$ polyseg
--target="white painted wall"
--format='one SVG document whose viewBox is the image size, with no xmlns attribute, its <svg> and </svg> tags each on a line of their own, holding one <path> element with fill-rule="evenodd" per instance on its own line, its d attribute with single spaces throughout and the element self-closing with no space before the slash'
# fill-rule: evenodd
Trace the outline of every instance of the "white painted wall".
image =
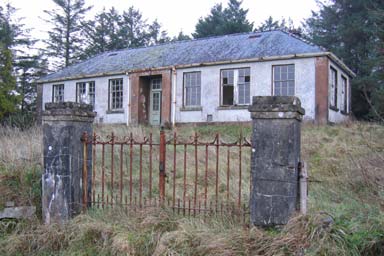
<svg viewBox="0 0 384 256">
<path fill-rule="evenodd" d="M 76 83 L 79 82 L 95 81 L 95 111 L 98 112 L 94 122 L 101 122 L 101 118 L 104 123 L 127 123 L 129 117 L 128 104 L 129 80 L 127 75 L 120 75 L 118 76 L 112 76 L 92 78 L 73 80 L 62 82 L 48 83 L 43 85 L 43 111 L 46 102 L 52 102 L 52 92 L 53 84 L 64 84 L 64 101 L 69 101 L 76 102 Z M 123 106 L 124 108 L 123 113 L 108 113 L 108 87 L 109 79 L 115 79 L 118 78 L 123 78 Z"/>
<path fill-rule="evenodd" d="M 171 98 L 177 102 L 172 104 L 172 118 L 174 114 L 176 123 L 203 122 L 207 122 L 207 115 L 212 115 L 213 122 L 240 121 L 250 121 L 250 115 L 246 107 L 242 109 L 224 109 L 220 108 L 220 69 L 242 68 L 249 67 L 251 74 L 251 96 L 270 96 L 272 92 L 272 65 L 295 64 L 295 95 L 300 98 L 302 105 L 306 112 L 304 119 L 313 120 L 315 117 L 315 58 L 304 58 L 299 59 L 258 62 L 239 64 L 231 64 L 211 66 L 177 69 L 175 77 L 172 77 L 172 84 L 176 84 L 176 88 L 171 90 L 176 96 Z M 122 75 L 118 76 L 111 76 L 44 84 L 43 89 L 43 110 L 45 102 L 52 102 L 52 84 L 64 84 L 64 101 L 76 101 L 76 82 L 95 81 L 95 89 L 96 97 L 95 110 L 97 114 L 95 122 L 100 122 L 102 118 L 104 123 L 129 123 L 129 79 L 127 75 Z M 187 111 L 182 110 L 183 98 L 183 72 L 201 71 L 201 110 Z M 123 99 L 124 113 L 108 113 L 108 81 L 115 78 L 123 78 L 123 84 L 124 90 Z M 349 87 L 349 77 L 336 65 L 330 61 L 330 65 L 338 71 L 338 107 L 342 110 L 341 93 L 341 75 L 343 74 L 347 79 Z M 329 109 L 329 121 L 334 122 L 341 122 L 347 120 L 348 116 L 335 111 Z M 348 106 L 350 103 L 349 89 L 348 91 Z"/>
<path fill-rule="evenodd" d="M 298 59 L 275 61 L 258 62 L 239 64 L 233 64 L 179 69 L 177 69 L 176 82 L 177 86 L 176 91 L 176 123 L 203 122 L 207 122 L 207 115 L 212 115 L 213 122 L 238 121 L 250 121 L 250 114 L 246 108 L 242 109 L 224 109 L 219 108 L 220 104 L 220 69 L 242 68 L 249 67 L 251 74 L 251 93 L 250 97 L 255 96 L 270 96 L 272 93 L 272 65 L 295 64 L 295 95 L 299 97 L 306 112 L 305 119 L 315 119 L 315 58 L 308 58 L 304 59 Z M 183 105 L 183 72 L 201 71 L 201 103 L 202 109 L 193 111 L 182 111 Z"/>
<path fill-rule="evenodd" d="M 347 87 L 348 85 L 347 94 L 347 110 L 349 110 L 351 96 L 350 98 L 350 77 L 341 69 L 333 62 L 330 59 L 329 64 L 329 68 L 330 70 L 331 66 L 337 71 L 337 105 L 338 111 L 332 110 L 334 109 L 329 108 L 329 114 L 328 118 L 330 122 L 338 123 L 343 122 L 349 120 L 349 115 L 347 115 L 340 112 L 342 111 L 344 102 L 342 102 L 342 76 L 343 76 L 348 79 L 347 80 Z M 331 73 L 329 71 L 329 84 L 328 86 L 329 98 L 328 102 L 330 102 L 331 85 L 330 81 L 331 77 Z"/>
</svg>

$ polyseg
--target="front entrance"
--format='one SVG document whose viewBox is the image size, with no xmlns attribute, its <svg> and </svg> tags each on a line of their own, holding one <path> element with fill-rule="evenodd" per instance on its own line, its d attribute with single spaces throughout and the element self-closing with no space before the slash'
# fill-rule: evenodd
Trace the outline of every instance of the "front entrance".
<svg viewBox="0 0 384 256">
<path fill-rule="evenodd" d="M 149 121 L 151 125 L 153 125 L 157 126 L 161 124 L 161 118 L 162 88 L 162 79 L 160 78 L 152 78 L 150 81 L 150 106 Z"/>
</svg>

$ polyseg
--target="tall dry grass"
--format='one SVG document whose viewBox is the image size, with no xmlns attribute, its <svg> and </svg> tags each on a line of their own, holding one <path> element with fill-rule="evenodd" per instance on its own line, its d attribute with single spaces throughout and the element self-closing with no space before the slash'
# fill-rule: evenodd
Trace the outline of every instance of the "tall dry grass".
<svg viewBox="0 0 384 256">
<path fill-rule="evenodd" d="M 15 128 L 0 126 L 0 163 L 7 166 L 12 165 L 37 164 L 42 164 L 42 128 L 38 126 L 35 126 L 23 131 L 19 129 Z"/>
<path fill-rule="evenodd" d="M 24 130 L 20 130 L 16 128 L 12 128 L 0 126 L 0 209 L 2 209 L 7 201 L 12 201 L 18 206 L 31 205 L 35 205 L 37 208 L 38 215 L 40 215 L 40 196 L 41 192 L 40 181 L 40 177 L 43 168 L 42 163 L 42 128 L 37 126 Z"/>
<path fill-rule="evenodd" d="M 241 225 L 231 217 L 193 218 L 179 216 L 166 209 L 148 210 L 126 213 L 118 208 L 102 211 L 95 209 L 70 221 L 65 227 L 41 225 L 37 222 L 20 223 L 13 232 L 0 234 L 0 255 L 7 255 L 233 255 L 384 255 L 384 170 L 384 127 L 376 124 L 356 122 L 342 125 L 326 126 L 304 125 L 302 135 L 302 155 L 308 166 L 310 176 L 309 193 L 309 214 L 305 216 L 294 216 L 285 227 L 270 229 L 261 229 Z M 187 127 L 177 128 L 178 133 L 184 136 L 192 135 L 196 131 L 204 138 L 211 138 L 217 131 L 226 133 L 226 140 L 233 140 L 240 131 L 249 136 L 250 127 L 224 126 L 209 126 L 207 127 Z M 119 136 L 132 132 L 137 136 L 143 136 L 149 132 L 158 134 L 158 130 L 149 128 L 128 128 L 121 126 L 96 127 L 96 132 L 106 135 L 112 132 Z M 23 157 L 20 153 L 14 155 Z M 27 144 L 20 144 L 21 148 Z"/>
</svg>

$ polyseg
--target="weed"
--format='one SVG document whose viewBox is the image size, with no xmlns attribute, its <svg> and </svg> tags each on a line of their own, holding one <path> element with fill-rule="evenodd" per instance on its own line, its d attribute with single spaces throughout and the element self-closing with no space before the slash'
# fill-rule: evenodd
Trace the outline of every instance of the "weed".
<svg viewBox="0 0 384 256">
<path fill-rule="evenodd" d="M 191 217 L 185 217 L 177 215 L 167 209 L 148 209 L 132 212 L 117 208 L 104 210 L 92 209 L 85 215 L 80 215 L 73 219 L 65 226 L 45 226 L 36 221 L 14 223 L 13 231 L 0 233 L 0 255 L 210 255 L 384 255 L 384 174 L 382 170 L 384 163 L 384 130 L 383 126 L 367 123 L 350 123 L 345 125 L 326 126 L 304 125 L 302 136 L 302 157 L 306 160 L 310 175 L 309 194 L 309 214 L 305 216 L 294 216 L 285 227 L 264 230 L 254 227 L 245 227 L 231 216 Z M 33 202 L 39 193 L 38 180 L 41 168 L 40 161 L 41 149 L 32 143 L 19 142 L 17 138 L 25 138 L 24 132 L 0 131 L 7 136 L 0 138 L 1 173 L 0 188 L 2 202 L 16 194 L 15 200 L 21 196 L 23 202 Z M 209 140 L 218 132 L 226 134 L 222 136 L 227 142 L 236 140 L 240 131 L 248 137 L 250 133 L 250 126 L 225 125 L 227 126 L 185 127 L 176 127 L 177 133 L 186 138 L 198 131 L 201 139 Z M 146 127 L 102 126 L 96 128 L 97 133 L 106 136 L 112 132 L 119 136 L 128 136 L 131 131 L 137 138 L 144 138 L 145 134 L 153 132 L 154 139 L 158 139 L 158 130 Z M 35 133 L 41 140 L 41 135 L 35 127 L 30 133 Z M 179 179 L 184 176 L 178 171 L 175 178 Z M 167 131 L 167 137 L 172 136 L 172 131 Z M 199 184 L 204 183 L 202 178 L 198 177 Z M 219 186 L 220 191 L 224 190 L 222 182 Z M 208 176 L 216 170 L 209 169 Z M 215 189 L 209 189 L 210 197 Z M 215 185 L 208 179 L 210 187 Z M 6 149 L 12 145 L 13 151 Z"/>
</svg>

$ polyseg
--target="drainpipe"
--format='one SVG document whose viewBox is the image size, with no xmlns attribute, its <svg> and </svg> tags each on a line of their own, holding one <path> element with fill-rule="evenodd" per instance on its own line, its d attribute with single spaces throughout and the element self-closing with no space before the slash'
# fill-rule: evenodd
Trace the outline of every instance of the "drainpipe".
<svg viewBox="0 0 384 256">
<path fill-rule="evenodd" d="M 172 126 L 175 127 L 176 113 L 176 86 L 177 88 L 176 81 L 176 70 L 174 66 L 172 68 L 172 85 L 173 89 L 172 98 Z"/>
<path fill-rule="evenodd" d="M 130 110 L 131 109 L 130 106 L 130 92 L 131 90 L 130 85 L 131 87 L 130 82 L 130 77 L 128 72 L 125 73 L 127 77 L 127 111 L 126 116 L 127 114 L 126 119 L 126 125 L 129 126 L 131 120 L 129 119 L 131 119 Z"/>
</svg>

